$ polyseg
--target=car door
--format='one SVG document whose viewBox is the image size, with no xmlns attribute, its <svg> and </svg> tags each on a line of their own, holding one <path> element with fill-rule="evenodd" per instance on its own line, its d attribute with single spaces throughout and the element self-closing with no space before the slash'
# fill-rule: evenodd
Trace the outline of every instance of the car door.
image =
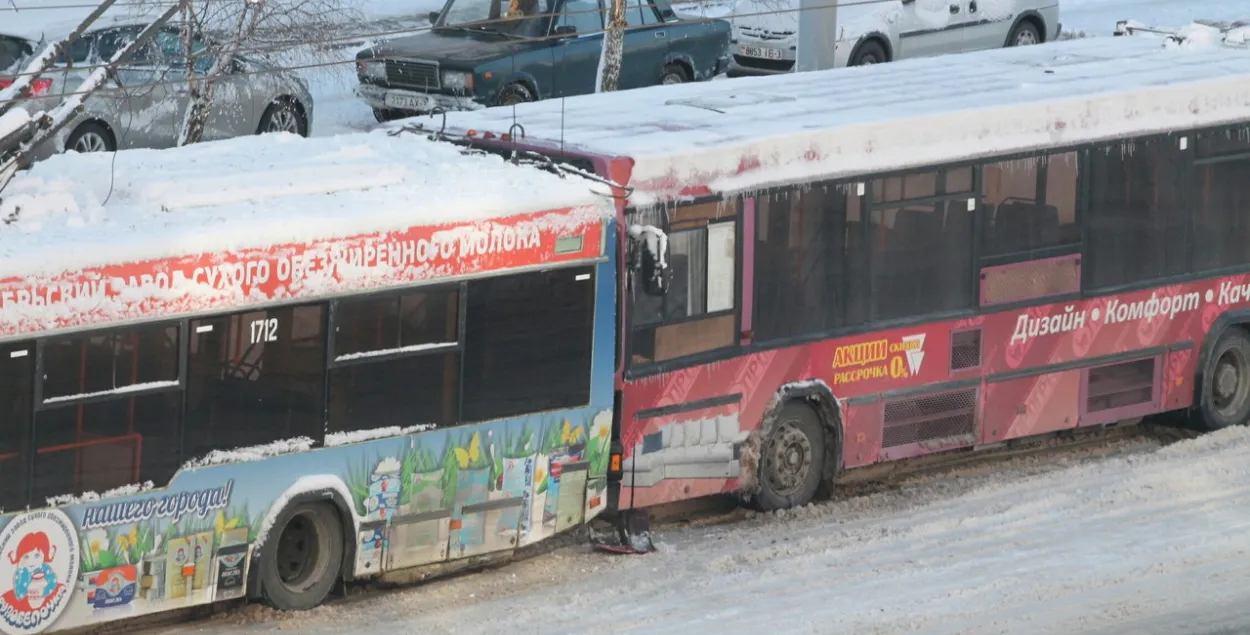
<svg viewBox="0 0 1250 635">
<path fill-rule="evenodd" d="M 552 37 L 560 40 L 555 50 L 554 96 L 571 96 L 595 92 L 598 72 L 604 38 L 603 31 L 603 6 L 601 0 L 566 0 L 561 7 L 561 12 L 553 22 Z"/>
<path fill-rule="evenodd" d="M 111 125 L 118 149 L 137 148 L 164 148 L 174 145 L 169 133 L 174 118 L 173 107 L 169 102 L 170 86 L 165 83 L 159 51 L 152 41 L 132 51 L 124 64 L 118 65 L 105 84 L 84 101 L 84 116 L 102 119 Z M 89 75 L 93 66 L 111 60 L 121 48 L 132 42 L 142 29 L 138 26 L 100 30 L 84 40 L 72 44 L 69 56 L 74 63 L 65 70 L 65 89 L 72 92 Z"/>
<path fill-rule="evenodd" d="M 619 88 L 628 89 L 656 85 L 660 83 L 668 53 L 668 39 L 670 26 L 662 21 L 648 0 L 625 0 L 627 29 L 624 41 L 622 65 Z"/>
<path fill-rule="evenodd" d="M 965 45 L 967 18 L 964 6 L 967 0 L 903 0 L 899 29 L 899 47 L 895 59 L 933 56 L 962 50 Z"/>
<path fill-rule="evenodd" d="M 156 35 L 156 43 L 163 57 L 161 70 L 167 87 L 170 119 L 165 128 L 170 135 L 170 145 L 176 144 L 182 131 L 191 101 L 191 85 L 189 72 L 199 81 L 209 78 L 217 58 L 212 54 L 206 41 L 197 37 L 192 39 L 191 46 L 192 63 L 189 71 L 186 55 L 186 47 L 179 31 L 171 29 L 162 31 Z M 238 73 L 235 65 L 229 63 L 216 77 L 202 140 L 207 141 L 229 138 L 254 133 L 253 88 L 246 76 Z"/>
<path fill-rule="evenodd" d="M 975 50 L 982 50 L 1003 47 L 1006 42 L 1015 17 L 1018 13 L 1018 0 L 964 0 L 968 24 L 966 37 L 968 48 Z"/>
</svg>

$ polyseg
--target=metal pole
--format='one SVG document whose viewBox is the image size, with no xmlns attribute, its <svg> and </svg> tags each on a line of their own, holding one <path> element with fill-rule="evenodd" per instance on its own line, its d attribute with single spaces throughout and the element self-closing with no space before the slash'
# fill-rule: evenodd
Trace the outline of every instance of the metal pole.
<svg viewBox="0 0 1250 635">
<path fill-rule="evenodd" d="M 837 29 L 837 5 L 841 0 L 799 0 L 798 33 L 795 70 L 799 72 L 830 69 L 835 67 L 835 49 Z"/>
</svg>

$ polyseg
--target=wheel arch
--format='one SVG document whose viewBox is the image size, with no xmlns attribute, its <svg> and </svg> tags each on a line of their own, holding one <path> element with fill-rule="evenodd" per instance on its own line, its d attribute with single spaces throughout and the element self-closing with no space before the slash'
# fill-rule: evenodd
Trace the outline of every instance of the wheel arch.
<svg viewBox="0 0 1250 635">
<path fill-rule="evenodd" d="M 682 52 L 670 52 L 665 58 L 664 66 L 673 65 L 680 66 L 685 72 L 689 81 L 698 81 L 698 76 L 693 59 L 688 53 Z"/>
<path fill-rule="evenodd" d="M 278 516 L 287 508 L 297 504 L 323 502 L 331 504 L 336 510 L 343 525 L 344 535 L 343 556 L 340 568 L 340 577 L 353 580 L 356 576 L 355 566 L 358 529 L 362 521 L 355 510 L 349 490 L 340 478 L 330 475 L 314 475 L 300 478 L 283 492 L 270 507 L 258 530 L 251 555 L 247 578 L 247 595 L 253 599 L 260 599 L 259 566 L 260 555 L 266 544 Z"/>
<path fill-rule="evenodd" d="M 256 134 L 261 134 L 266 116 L 275 105 L 288 104 L 294 106 L 307 134 L 311 134 L 311 122 L 309 119 L 306 106 L 299 98 L 293 95 L 284 93 L 277 96 L 268 102 L 265 107 L 261 112 L 256 122 Z"/>
<path fill-rule="evenodd" d="M 1023 23 L 1030 23 L 1037 29 L 1039 37 L 1039 43 L 1047 43 L 1047 31 L 1045 18 L 1038 11 L 1030 9 L 1022 12 L 1012 24 L 1006 35 L 1003 45 L 1005 47 L 1010 46 L 1012 37 L 1018 27 Z"/>
<path fill-rule="evenodd" d="M 753 460 L 750 473 L 741 491 L 752 496 L 759 488 L 757 473 L 762 442 L 772 431 L 782 410 L 789 402 L 800 402 L 812 408 L 819 420 L 824 433 L 825 465 L 816 498 L 828 497 L 837 476 L 843 469 L 843 443 L 844 435 L 841 403 L 827 384 L 818 378 L 784 384 L 780 387 L 765 408 L 759 427 L 748 437 L 747 444 L 754 449 L 751 453 Z"/>
<path fill-rule="evenodd" d="M 895 55 L 890 39 L 886 34 L 878 31 L 872 31 L 861 36 L 856 43 L 846 61 L 848 68 L 860 53 L 865 45 L 870 42 L 874 42 L 880 45 L 886 53 L 886 63 L 894 61 Z"/>
<path fill-rule="evenodd" d="M 68 139 L 79 130 L 78 129 L 87 124 L 94 124 L 100 126 L 108 135 L 115 149 L 120 150 L 117 134 L 115 128 L 106 119 L 96 116 L 85 116 L 76 122 L 58 141 L 62 151 L 68 151 Z"/>
<path fill-rule="evenodd" d="M 1226 311 L 1218 316 L 1207 331 L 1204 340 L 1198 350 L 1198 354 L 1193 381 L 1194 395 L 1192 408 L 1198 408 L 1202 402 L 1203 378 L 1208 361 L 1216 344 L 1225 331 L 1231 328 L 1239 328 L 1250 332 L 1250 308 Z"/>
<path fill-rule="evenodd" d="M 506 90 L 515 85 L 520 85 L 530 92 L 536 102 L 543 98 L 538 86 L 538 80 L 528 73 L 518 72 L 509 77 L 506 81 L 501 82 L 495 96 L 496 105 Z"/>
</svg>

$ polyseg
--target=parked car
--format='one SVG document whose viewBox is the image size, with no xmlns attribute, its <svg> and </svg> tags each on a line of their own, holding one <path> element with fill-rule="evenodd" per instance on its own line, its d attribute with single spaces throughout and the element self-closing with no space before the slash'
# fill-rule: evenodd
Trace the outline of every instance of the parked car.
<svg viewBox="0 0 1250 635">
<path fill-rule="evenodd" d="M 176 146 L 190 98 L 183 44 L 177 26 L 163 28 L 110 78 L 108 83 L 85 100 L 83 110 L 66 126 L 56 143 L 44 143 L 33 156 L 37 161 L 67 148 L 82 152 L 110 151 L 128 148 L 163 148 Z M 245 56 L 239 56 L 227 76 L 218 79 L 205 128 L 204 141 L 278 131 L 308 136 L 313 113 L 313 101 L 305 81 L 289 72 Z M 88 31 L 70 44 L 69 51 L 33 85 L 27 98 L 34 101 L 28 111 L 51 109 L 67 95 L 72 95 L 96 66 L 112 58 L 119 49 L 143 30 L 144 24 L 121 24 Z M 21 50 L 20 60 L 9 65 L 8 80 L 0 72 L 0 87 L 12 81 L 12 74 L 24 65 L 21 60 L 42 51 L 44 46 L 16 36 L 0 36 L 0 43 L 10 41 L 15 50 Z M 215 60 L 207 55 L 195 57 L 194 72 L 207 73 Z M 200 51 L 209 47 L 209 40 L 197 37 L 192 46 Z"/>
<path fill-rule="evenodd" d="M 431 14 L 431 31 L 386 42 L 357 54 L 358 94 L 371 107 L 379 122 L 436 110 L 465 110 L 595 92 L 603 41 L 605 0 L 511 0 L 510 8 L 505 0 L 449 0 L 441 11 Z M 665 0 L 625 0 L 628 20 L 619 89 L 706 80 L 727 70 L 730 24 L 724 20 L 688 21 L 678 18 Z"/>
<path fill-rule="evenodd" d="M 1040 43 L 1057 39 L 1060 29 L 1058 0 L 899 0 L 892 2 L 868 3 L 839 0 L 836 28 L 835 66 L 855 66 L 887 62 L 900 59 Z M 792 72 L 796 62 L 799 0 L 740 0 L 733 9 L 730 76 L 759 75 Z"/>
</svg>

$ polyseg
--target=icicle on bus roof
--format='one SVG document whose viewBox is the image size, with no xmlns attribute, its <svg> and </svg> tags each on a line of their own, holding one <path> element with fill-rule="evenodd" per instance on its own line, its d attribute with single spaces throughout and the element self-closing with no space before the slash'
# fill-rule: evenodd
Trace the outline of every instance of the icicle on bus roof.
<svg viewBox="0 0 1250 635">
<path fill-rule="evenodd" d="M 632 159 L 633 201 L 755 189 L 775 185 L 931 165 L 1038 148 L 1065 146 L 1131 135 L 1250 120 L 1250 47 L 1230 32 L 1229 37 L 1190 38 L 1180 43 L 1155 37 L 1101 37 L 903 61 L 874 66 L 657 87 L 516 105 L 514 119 L 524 127 L 526 143 L 547 151 L 574 150 Z M 513 108 L 448 114 L 448 132 L 505 133 L 513 123 Z"/>
<path fill-rule="evenodd" d="M 613 202 L 603 185 L 574 176 L 565 177 L 431 141 L 419 135 L 377 132 L 318 139 L 268 135 L 201 144 L 174 150 L 129 150 L 113 154 L 58 155 L 17 176 L 0 197 L 0 302 L 0 340 L 42 331 L 149 319 L 442 278 L 597 257 L 603 252 L 602 223 L 613 214 Z"/>
</svg>

